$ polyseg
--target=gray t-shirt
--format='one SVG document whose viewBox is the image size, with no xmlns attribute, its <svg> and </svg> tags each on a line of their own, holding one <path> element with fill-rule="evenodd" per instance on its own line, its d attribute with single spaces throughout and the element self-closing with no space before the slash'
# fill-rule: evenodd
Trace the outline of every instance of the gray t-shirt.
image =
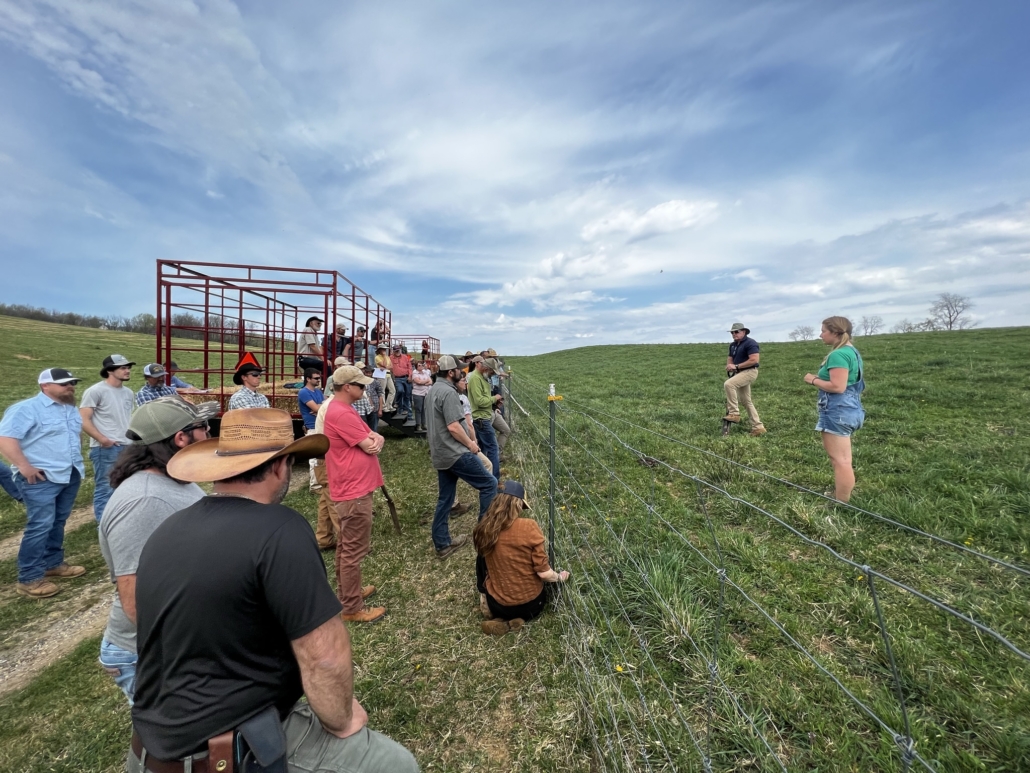
<svg viewBox="0 0 1030 773">
<path fill-rule="evenodd" d="M 181 484 L 165 475 L 140 471 L 129 477 L 112 494 L 99 527 L 99 544 L 114 584 L 118 576 L 132 575 L 136 573 L 140 554 L 153 531 L 171 515 L 188 507 L 205 496 L 203 490 L 194 483 Z M 104 637 L 111 643 L 127 651 L 136 652 L 136 627 L 126 616 L 116 589 L 113 603 Z"/>
<path fill-rule="evenodd" d="M 464 453 L 470 453 L 469 449 L 454 439 L 447 427 L 454 422 L 461 422 L 464 429 L 465 414 L 459 399 L 458 391 L 442 374 L 431 388 L 426 398 L 426 406 L 427 436 L 433 467 L 439 470 L 450 469 Z"/>
<path fill-rule="evenodd" d="M 113 387 L 105 381 L 100 381 L 84 391 L 80 405 L 81 408 L 93 408 L 92 421 L 96 428 L 107 437 L 119 444 L 125 445 L 130 442 L 125 434 L 128 428 L 134 403 L 134 392 L 126 386 Z M 101 446 L 98 441 L 90 436 L 89 443 L 91 447 Z"/>
</svg>

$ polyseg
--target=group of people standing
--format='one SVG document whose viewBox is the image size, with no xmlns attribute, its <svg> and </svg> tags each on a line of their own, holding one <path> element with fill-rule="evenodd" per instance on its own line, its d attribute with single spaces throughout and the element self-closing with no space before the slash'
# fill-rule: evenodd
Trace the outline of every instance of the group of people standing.
<svg viewBox="0 0 1030 773">
<path fill-rule="evenodd" d="M 122 451 L 131 441 L 127 436 L 134 410 L 162 397 L 204 392 L 180 381 L 181 387 L 163 384 L 166 370 L 160 363 L 149 363 L 144 368 L 145 386 L 136 394 L 127 385 L 136 363 L 117 353 L 104 358 L 99 374 L 102 379 L 85 390 L 76 411 L 75 390 L 81 380 L 65 369 L 49 368 L 38 374 L 39 394 L 8 407 L 0 424 L 0 453 L 11 462 L 14 473 L 6 487 L 26 506 L 27 522 L 18 555 L 18 593 L 31 598 L 48 598 L 61 592 L 54 580 L 80 577 L 86 572 L 82 566 L 70 566 L 63 562 L 63 530 L 86 472 L 79 439 L 82 433 L 87 434 L 94 481 L 93 506 L 95 519 L 101 523 L 113 491 L 110 474 Z"/>
<path fill-rule="evenodd" d="M 807 373 L 803 382 L 818 389 L 817 404 L 818 419 L 815 429 L 821 433 L 823 445 L 833 465 L 835 486 L 824 495 L 847 503 L 856 484 L 852 462 L 851 436 L 863 425 L 865 416 L 860 396 L 865 388 L 861 356 L 852 343 L 852 324 L 846 317 L 832 316 L 822 321 L 820 338 L 832 351 L 823 359 L 817 374 Z M 722 421 L 737 424 L 741 423 L 740 405 L 744 406 L 749 418 L 752 436 L 759 437 L 768 433 L 751 398 L 751 386 L 757 380 L 760 361 L 760 346 L 750 335 L 750 330 L 737 321 L 729 331 L 734 341 L 730 344 L 726 365 L 727 378 L 724 383 L 727 409 Z"/>
</svg>

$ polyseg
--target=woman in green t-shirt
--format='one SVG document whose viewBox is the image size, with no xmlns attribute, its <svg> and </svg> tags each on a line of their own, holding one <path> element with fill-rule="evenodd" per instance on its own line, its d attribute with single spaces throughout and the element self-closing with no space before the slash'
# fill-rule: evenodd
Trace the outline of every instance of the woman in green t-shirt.
<svg viewBox="0 0 1030 773">
<path fill-rule="evenodd" d="M 819 419 L 815 428 L 822 433 L 823 444 L 833 465 L 835 482 L 834 497 L 841 502 L 848 502 L 855 484 L 850 436 L 863 425 L 865 414 L 861 401 L 861 394 L 864 390 L 861 356 L 851 343 L 852 325 L 848 319 L 835 315 L 823 321 L 820 338 L 833 349 L 823 361 L 817 374 L 807 373 L 804 378 L 806 383 L 817 387 L 819 393 L 817 404 Z"/>
</svg>

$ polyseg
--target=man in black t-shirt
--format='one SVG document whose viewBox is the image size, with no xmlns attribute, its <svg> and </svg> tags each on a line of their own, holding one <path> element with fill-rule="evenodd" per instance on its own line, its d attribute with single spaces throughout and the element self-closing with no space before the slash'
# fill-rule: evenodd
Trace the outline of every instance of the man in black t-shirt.
<svg viewBox="0 0 1030 773">
<path fill-rule="evenodd" d="M 751 427 L 751 435 L 756 437 L 766 434 L 766 430 L 751 399 L 751 384 L 757 379 L 760 355 L 758 342 L 749 337 L 750 330 L 738 322 L 732 325 L 730 331 L 733 341 L 729 347 L 726 369 L 728 377 L 724 384 L 727 408 L 723 421 L 739 423 L 741 419 L 739 406 L 742 402 L 749 416 Z"/>
<path fill-rule="evenodd" d="M 291 416 L 282 410 L 257 408 L 230 411 L 223 415 L 220 438 L 198 442 L 176 455 L 168 465 L 169 476 L 186 482 L 216 481 L 213 494 L 168 518 L 153 534 L 140 554 L 136 590 L 139 657 L 129 772 L 143 773 L 145 759 L 174 763 L 205 755 L 209 739 L 231 730 L 268 707 L 275 706 L 284 725 L 289 770 L 417 772 L 417 762 L 404 747 L 367 728 L 367 714 L 353 694 L 353 664 L 349 638 L 310 525 L 299 513 L 280 504 L 288 490 L 293 460 L 324 455 L 328 445 L 324 435 L 308 435 L 294 442 Z"/>
</svg>

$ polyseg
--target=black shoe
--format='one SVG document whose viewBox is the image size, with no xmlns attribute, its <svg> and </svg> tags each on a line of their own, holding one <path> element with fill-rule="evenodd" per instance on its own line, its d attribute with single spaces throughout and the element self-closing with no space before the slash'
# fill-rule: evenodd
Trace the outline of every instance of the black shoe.
<svg viewBox="0 0 1030 773">
<path fill-rule="evenodd" d="M 456 552 L 463 546 L 468 543 L 468 535 L 460 535 L 460 536 L 453 538 L 451 544 L 445 548 L 436 550 L 437 557 L 441 559 L 446 559 Z"/>
</svg>

